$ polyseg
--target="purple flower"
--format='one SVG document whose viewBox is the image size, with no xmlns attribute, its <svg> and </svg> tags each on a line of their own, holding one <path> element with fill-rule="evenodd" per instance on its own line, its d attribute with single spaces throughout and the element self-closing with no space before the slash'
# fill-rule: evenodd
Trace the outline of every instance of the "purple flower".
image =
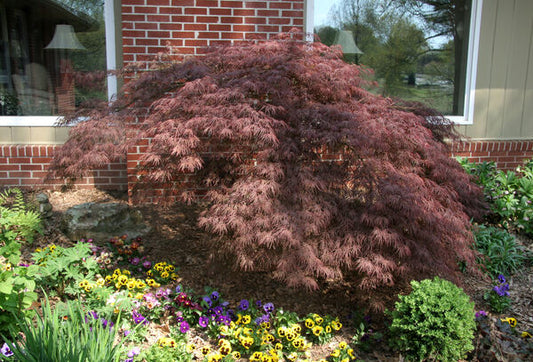
<svg viewBox="0 0 533 362">
<path fill-rule="evenodd" d="M 183 333 L 187 333 L 185 332 L 189 331 L 190 327 L 187 321 L 183 321 L 180 325 L 180 332 Z"/>
<path fill-rule="evenodd" d="M 150 269 L 151 267 L 151 262 L 147 260 L 148 261 L 143 262 L 143 267 L 146 269 Z"/>
<path fill-rule="evenodd" d="M 131 358 L 133 358 L 135 356 L 140 354 L 140 348 L 138 347 L 134 347 L 128 352 L 127 356 Z"/>
<path fill-rule="evenodd" d="M 5 357 L 9 357 L 13 355 L 14 354 L 11 350 L 7 344 L 8 343 L 4 343 L 2 347 L 1 346 L 0 351 Z"/>
<path fill-rule="evenodd" d="M 96 311 L 91 311 L 87 313 L 95 319 L 98 319 L 99 317 Z"/>
<path fill-rule="evenodd" d="M 212 292 L 210 297 L 212 301 L 216 301 L 218 300 L 220 296 L 218 292 L 216 291 L 214 291 Z"/>
<path fill-rule="evenodd" d="M 23 267 L 27 267 L 30 265 L 22 262 L 21 262 L 17 265 Z"/>
<path fill-rule="evenodd" d="M 478 318 L 485 317 L 489 315 L 485 312 L 486 311 L 481 310 L 480 310 L 476 312 L 475 317 Z"/>
<path fill-rule="evenodd" d="M 509 291 L 509 286 L 507 283 L 497 286 L 496 286 L 492 289 L 500 296 L 509 296 L 508 289 Z"/>
<path fill-rule="evenodd" d="M 206 296 L 202 298 L 203 302 L 209 307 L 207 308 L 211 308 L 212 307 L 212 303 L 211 299 L 207 296 Z"/>
<path fill-rule="evenodd" d="M 124 330 L 123 335 L 124 333 L 124 337 L 126 337 L 132 332 L 129 330 Z"/>
<path fill-rule="evenodd" d="M 218 306 L 214 308 L 213 311 L 215 314 L 220 315 L 223 313 L 223 308 L 220 306 Z"/>
<path fill-rule="evenodd" d="M 257 300 L 255 303 L 258 308 L 259 308 L 263 305 L 262 304 L 261 300 Z"/>
<path fill-rule="evenodd" d="M 176 285 L 175 292 L 178 294 L 182 292 L 182 288 L 181 285 L 178 285 L 177 287 Z"/>
<path fill-rule="evenodd" d="M 131 264 L 135 266 L 139 264 L 140 263 L 140 259 L 137 257 L 133 258 L 132 258 L 130 262 Z"/>
<path fill-rule="evenodd" d="M 499 274 L 498 277 L 499 282 L 502 283 L 506 283 L 506 278 L 503 276 L 505 275 Z"/>
<path fill-rule="evenodd" d="M 201 316 L 199 319 L 199 325 L 204 328 L 207 327 L 207 326 L 209 322 L 209 317 L 205 316 Z"/>
<path fill-rule="evenodd" d="M 273 303 L 269 303 L 271 302 L 267 303 L 263 306 L 263 310 L 267 313 L 272 313 L 274 311 L 274 307 Z"/>
<path fill-rule="evenodd" d="M 244 299 L 242 300 L 241 301 L 239 305 L 239 309 L 243 311 L 245 311 L 249 308 L 249 304 L 248 300 Z"/>
<path fill-rule="evenodd" d="M 122 362 L 132 362 L 135 360 L 132 358 L 127 358 L 129 359 L 126 359 Z"/>
<path fill-rule="evenodd" d="M 143 316 L 139 313 L 135 311 L 132 311 L 132 315 L 133 321 L 137 324 L 144 323 L 142 324 L 147 325 L 148 323 L 148 322 L 144 316 Z"/>
</svg>

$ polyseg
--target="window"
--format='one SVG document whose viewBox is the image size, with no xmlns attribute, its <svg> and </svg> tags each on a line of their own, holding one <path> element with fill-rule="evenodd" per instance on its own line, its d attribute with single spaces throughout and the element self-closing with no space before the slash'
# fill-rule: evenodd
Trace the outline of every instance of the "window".
<svg viewBox="0 0 533 362">
<path fill-rule="evenodd" d="M 116 63 L 114 53 L 114 13 L 116 0 L 57 0 L 0 0 L 0 125 L 23 126 L 53 125 L 57 117 L 70 112 L 86 99 L 96 97 L 107 99 L 109 93 L 116 93 L 116 82 L 109 80 L 106 74 L 108 68 L 116 69 L 116 65 L 109 62 L 110 58 Z"/>
<path fill-rule="evenodd" d="M 323 43 L 328 45 L 339 44 L 344 48 L 348 45 L 343 39 L 349 38 L 353 41 L 349 52 L 345 53 L 345 60 L 366 66 L 374 70 L 374 79 L 378 86 L 369 90 L 386 96 L 421 102 L 438 110 L 456 123 L 465 124 L 472 123 L 477 57 L 482 0 L 400 0 L 396 1 L 382 0 L 338 0 L 334 2 L 325 0 L 307 0 L 307 30 L 313 29 Z"/>
</svg>

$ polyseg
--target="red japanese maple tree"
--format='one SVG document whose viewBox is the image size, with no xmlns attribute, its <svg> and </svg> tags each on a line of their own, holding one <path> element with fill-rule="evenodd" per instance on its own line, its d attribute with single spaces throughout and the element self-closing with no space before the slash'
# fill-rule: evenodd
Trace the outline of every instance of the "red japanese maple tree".
<svg viewBox="0 0 533 362">
<path fill-rule="evenodd" d="M 449 278 L 457 276 L 459 259 L 472 266 L 474 258 L 469 220 L 483 213 L 481 194 L 457 162 L 449 157 L 443 138 L 452 135 L 452 129 L 434 114 L 417 114 L 403 104 L 373 94 L 363 88 L 362 68 L 342 62 L 340 51 L 317 43 L 302 43 L 285 34 L 276 40 L 213 49 L 202 57 L 165 65 L 143 74 L 125 86 L 125 95 L 109 107 L 92 108 L 84 112 L 90 119 L 75 126 L 68 141 L 57 154 L 52 169 L 55 175 L 72 176 L 124 156 L 128 147 L 143 139 L 152 140 L 141 161 L 139 193 L 155 184 L 167 184 L 169 192 L 179 191 L 181 175 L 188 173 L 188 182 L 209 190 L 206 197 L 209 202 L 199 221 L 200 225 L 215 235 L 217 248 L 234 256 L 236 265 L 245 270 L 268 270 L 292 286 L 318 287 L 320 280 L 348 277 L 366 291 L 436 274 Z M 336 155 L 333 160 L 326 160 L 327 155 Z M 182 197 L 190 199 L 190 193 L 184 192 Z"/>
</svg>

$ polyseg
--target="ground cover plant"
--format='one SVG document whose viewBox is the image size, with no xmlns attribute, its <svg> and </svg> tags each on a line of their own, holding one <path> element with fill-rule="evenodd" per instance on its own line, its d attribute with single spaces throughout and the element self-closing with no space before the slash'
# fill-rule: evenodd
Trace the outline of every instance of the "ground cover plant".
<svg viewBox="0 0 533 362">
<path fill-rule="evenodd" d="M 84 171 L 125 157 L 127 147 L 149 140 L 138 170 L 139 181 L 135 195 L 139 197 L 155 189 L 163 189 L 163 197 L 179 196 L 190 201 L 192 189 L 208 190 L 205 199 L 208 205 L 200 220 L 200 225 L 213 234 L 213 250 L 233 258 L 235 266 L 245 270 L 268 270 L 289 285 L 317 289 L 321 281 L 345 278 L 363 292 L 374 309 L 384 309 L 382 288 L 408 284 L 411 279 L 438 274 L 459 280 L 458 259 L 468 266 L 475 265 L 469 219 L 482 215 L 483 207 L 480 192 L 454 160 L 449 159 L 443 137 L 452 135 L 451 129 L 438 117 L 411 107 L 370 93 L 363 88 L 362 68 L 344 63 L 340 51 L 318 43 L 308 44 L 300 41 L 302 34 L 282 34 L 278 40 L 211 49 L 205 56 L 178 63 L 164 63 L 127 84 L 122 97 L 110 107 L 92 108 L 76 115 L 91 117 L 72 128 L 70 138 L 56 155 L 53 167 L 55 176 L 77 177 Z"/>
<path fill-rule="evenodd" d="M 509 230 L 533 236 L 533 160 L 528 160 L 514 171 L 504 171 L 496 169 L 495 162 L 470 163 L 467 159 L 460 158 L 459 161 L 467 172 L 473 176 L 475 182 L 484 188 L 485 197 L 489 202 L 491 207 L 492 217 L 489 221 L 496 224 L 499 224 Z"/>
</svg>

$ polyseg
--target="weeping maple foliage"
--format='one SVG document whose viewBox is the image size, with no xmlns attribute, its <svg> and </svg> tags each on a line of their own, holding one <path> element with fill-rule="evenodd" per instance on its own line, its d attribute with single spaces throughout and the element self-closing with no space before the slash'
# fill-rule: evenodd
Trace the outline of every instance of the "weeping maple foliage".
<svg viewBox="0 0 533 362">
<path fill-rule="evenodd" d="M 453 129 L 434 114 L 371 93 L 364 89 L 363 68 L 343 62 L 340 50 L 317 43 L 303 43 L 286 34 L 273 41 L 215 48 L 202 57 L 165 65 L 143 74 L 125 86 L 125 95 L 109 107 L 93 107 L 78 114 L 90 117 L 72 129 L 71 137 L 57 154 L 52 169 L 54 176 L 79 176 L 81 172 L 124 157 L 127 149 L 143 139 L 150 140 L 139 169 L 139 194 L 156 185 L 166 184 L 169 193 L 176 193 L 182 183 L 174 182 L 187 173 L 188 183 L 207 190 L 208 205 L 198 221 L 200 225 L 215 235 L 216 249 L 233 255 L 236 265 L 245 270 L 268 270 L 289 285 L 317 289 L 321 280 L 349 278 L 370 297 L 377 289 L 437 274 L 450 279 L 458 275 L 458 260 L 472 266 L 475 255 L 471 248 L 470 219 L 485 212 L 481 194 L 455 160 L 449 158 L 448 150 L 442 139 L 453 135 Z M 183 199 L 190 199 L 190 193 L 183 191 Z M 337 160 L 326 160 L 333 153 Z"/>
</svg>

